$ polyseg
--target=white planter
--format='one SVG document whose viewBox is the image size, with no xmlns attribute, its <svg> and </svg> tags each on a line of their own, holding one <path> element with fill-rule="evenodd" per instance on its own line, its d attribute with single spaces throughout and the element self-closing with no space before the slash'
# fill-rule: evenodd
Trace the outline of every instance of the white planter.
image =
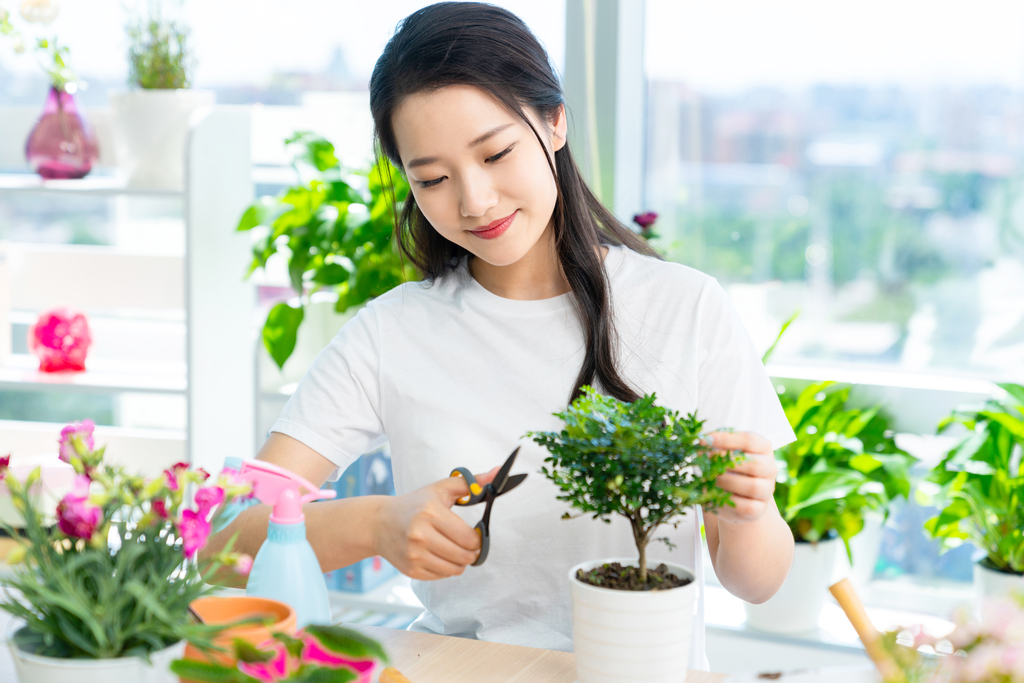
<svg viewBox="0 0 1024 683">
<path fill-rule="evenodd" d="M 576 579 L 577 569 L 587 570 L 612 562 L 635 566 L 638 560 L 634 558 L 613 558 L 582 563 L 572 568 L 569 573 L 573 610 L 574 645 L 578 683 L 684 683 L 689 662 L 694 614 L 698 588 L 693 571 L 671 563 L 665 563 L 676 576 L 692 578 L 691 584 L 663 591 L 645 592 L 616 590 L 591 586 Z"/>
<path fill-rule="evenodd" d="M 977 562 L 974 566 L 974 585 L 978 604 L 985 600 L 1000 597 L 1005 597 L 1015 591 L 1024 595 L 1024 575 L 1010 574 L 990 569 Z"/>
<path fill-rule="evenodd" d="M 117 164 L 126 172 L 129 186 L 162 189 L 181 189 L 184 181 L 184 151 L 189 119 L 193 112 L 201 107 L 214 105 L 215 91 L 207 90 L 178 89 L 167 90 L 111 91 L 109 95 Z"/>
<path fill-rule="evenodd" d="M 863 588 L 870 582 L 879 557 L 884 527 L 885 517 L 880 513 L 869 511 L 864 514 L 864 528 L 850 540 L 850 544 L 853 557 L 853 565 L 849 569 L 849 577 L 858 588 Z M 845 549 L 841 546 L 837 552 L 840 560 L 843 564 L 849 567 L 849 562 L 846 556 Z"/>
<path fill-rule="evenodd" d="M 179 683 L 179 678 L 168 669 L 173 660 L 182 658 L 187 643 L 183 641 L 151 654 L 151 665 L 137 657 L 127 657 L 108 659 L 62 659 L 31 654 L 18 648 L 10 638 L 23 622 L 15 622 L 8 630 L 8 642 L 19 683 Z"/>
<path fill-rule="evenodd" d="M 816 629 L 833 576 L 837 553 L 843 549 L 841 539 L 831 539 L 814 544 L 803 542 L 796 543 L 793 565 L 785 581 L 777 593 L 765 603 L 757 604 L 744 603 L 748 626 L 757 630 L 781 634 L 792 634 L 812 631 Z"/>
</svg>

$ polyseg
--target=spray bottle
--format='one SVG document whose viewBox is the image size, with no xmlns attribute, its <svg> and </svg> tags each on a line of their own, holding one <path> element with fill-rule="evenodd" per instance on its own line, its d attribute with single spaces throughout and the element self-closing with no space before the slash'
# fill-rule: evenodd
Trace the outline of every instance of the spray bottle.
<svg viewBox="0 0 1024 683">
<path fill-rule="evenodd" d="M 283 468 L 261 461 L 245 461 L 240 471 L 240 476 L 252 482 L 254 498 L 273 507 L 268 526 L 267 539 L 257 554 L 248 577 L 246 594 L 283 601 L 296 610 L 298 629 L 310 624 L 331 624 L 331 615 L 326 585 L 317 557 L 307 540 L 302 505 L 318 499 L 333 498 L 337 493 L 332 490 L 319 490 L 305 479 Z M 300 488 L 309 492 L 301 496 Z"/>
</svg>

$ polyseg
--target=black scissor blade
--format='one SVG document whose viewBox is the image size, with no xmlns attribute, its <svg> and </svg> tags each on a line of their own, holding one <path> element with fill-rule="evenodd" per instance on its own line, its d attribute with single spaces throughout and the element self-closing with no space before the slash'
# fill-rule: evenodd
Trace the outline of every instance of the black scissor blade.
<svg viewBox="0 0 1024 683">
<path fill-rule="evenodd" d="M 518 474 L 507 478 L 504 488 L 498 491 L 496 495 L 499 496 L 508 492 L 515 488 L 527 478 L 528 474 L 524 473 L 522 474 Z"/>
<path fill-rule="evenodd" d="M 518 446 L 507 459 L 491 483 L 495 491 L 499 494 L 503 491 L 515 460 L 520 449 Z"/>
</svg>

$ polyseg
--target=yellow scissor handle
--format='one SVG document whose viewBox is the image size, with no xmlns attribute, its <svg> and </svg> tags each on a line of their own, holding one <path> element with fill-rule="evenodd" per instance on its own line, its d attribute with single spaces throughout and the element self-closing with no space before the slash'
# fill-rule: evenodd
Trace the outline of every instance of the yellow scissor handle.
<svg viewBox="0 0 1024 683">
<path fill-rule="evenodd" d="M 459 467 L 451 471 L 451 477 L 460 477 L 464 478 L 469 486 L 470 491 L 470 495 L 462 497 L 456 501 L 456 505 L 474 505 L 484 500 L 484 489 L 476 481 L 474 476 L 467 468 Z"/>
</svg>

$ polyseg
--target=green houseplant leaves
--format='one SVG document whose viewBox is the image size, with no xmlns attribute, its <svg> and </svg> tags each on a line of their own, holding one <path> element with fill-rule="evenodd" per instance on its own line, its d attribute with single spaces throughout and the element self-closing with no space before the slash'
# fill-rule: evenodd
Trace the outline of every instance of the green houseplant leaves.
<svg viewBox="0 0 1024 683">
<path fill-rule="evenodd" d="M 330 141 L 308 132 L 298 132 L 285 141 L 294 150 L 293 167 L 305 182 L 286 189 L 275 198 L 264 197 L 246 209 L 237 225 L 240 232 L 260 228 L 263 233 L 255 243 L 249 275 L 267 265 L 268 259 L 279 252 L 288 258 L 288 273 L 291 286 L 299 296 L 298 308 L 287 302 L 277 303 L 270 312 L 263 328 L 264 345 L 280 368 L 295 349 L 298 330 L 311 295 L 322 290 L 333 291 L 337 297 L 335 310 L 340 313 L 380 295 L 403 282 L 418 279 L 415 268 L 403 260 L 392 238 L 395 212 L 399 211 L 409 192 L 408 183 L 385 158 L 369 169 L 350 169 L 342 166 Z"/>
<path fill-rule="evenodd" d="M 1006 395 L 1003 399 L 990 398 L 981 408 L 956 410 L 938 425 L 940 434 L 959 424 L 968 431 L 934 468 L 929 479 L 940 487 L 937 498 L 944 507 L 939 515 L 927 521 L 924 527 L 932 536 L 941 539 L 948 548 L 968 540 L 987 553 L 983 563 L 994 570 L 1024 574 L 1024 466 L 1021 459 L 1024 446 L 1024 385 L 1000 384 Z"/>
<path fill-rule="evenodd" d="M 646 547 L 653 537 L 658 527 L 682 515 L 692 506 L 699 505 L 712 510 L 731 503 L 731 494 L 716 486 L 714 481 L 737 460 L 732 453 L 715 453 L 702 442 L 704 423 L 691 414 L 686 417 L 655 404 L 656 397 L 653 393 L 629 404 L 601 394 L 590 386 L 563 412 L 554 414 L 564 422 L 563 431 L 530 433 L 531 438 L 550 452 L 542 473 L 562 491 L 558 498 L 583 513 L 610 523 L 610 515 L 621 515 L 630 521 L 639 555 L 640 581 L 647 581 Z"/>
<path fill-rule="evenodd" d="M 887 515 L 889 502 L 899 496 L 908 497 L 911 488 L 910 469 L 917 460 L 896 446 L 887 419 L 878 407 L 862 410 L 847 407 L 851 389 L 831 382 L 810 384 L 794 398 L 785 392 L 779 397 L 798 440 L 777 451 L 780 471 L 774 495 L 777 505 L 798 541 L 818 542 L 836 532 L 843 541 L 852 562 L 849 540 L 863 529 L 865 510 L 875 510 Z"/>
</svg>

